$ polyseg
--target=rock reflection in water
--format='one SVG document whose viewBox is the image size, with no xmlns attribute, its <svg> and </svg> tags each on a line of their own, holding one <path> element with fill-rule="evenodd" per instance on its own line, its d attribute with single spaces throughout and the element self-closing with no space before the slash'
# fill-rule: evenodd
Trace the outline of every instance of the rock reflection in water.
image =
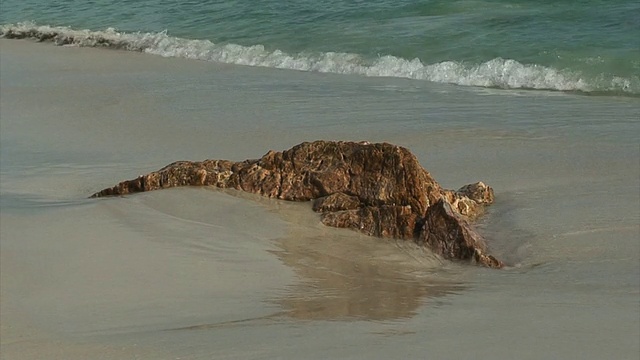
<svg viewBox="0 0 640 360">
<path fill-rule="evenodd" d="M 327 231 L 331 233 L 321 237 L 288 237 L 278 242 L 283 250 L 274 253 L 287 265 L 291 266 L 301 279 L 301 283 L 291 287 L 290 292 L 278 300 L 289 316 L 299 319 L 312 320 L 390 320 L 413 317 L 423 304 L 429 303 L 429 299 L 441 297 L 463 290 L 463 285 L 459 281 L 442 279 L 443 266 L 435 257 L 424 250 L 408 244 L 397 245 L 390 241 L 365 237 L 346 231 L 342 234 L 335 234 L 340 231 Z M 455 278 L 457 275 L 447 273 L 446 278 Z"/>
<path fill-rule="evenodd" d="M 464 281 L 467 267 L 442 260 L 426 249 L 417 245 L 411 241 L 375 238 L 351 230 L 326 227 L 320 223 L 318 214 L 312 211 L 308 203 L 275 200 L 253 194 L 231 190 L 211 189 L 252 201 L 279 215 L 289 224 L 287 236 L 276 241 L 279 250 L 273 252 L 284 264 L 292 268 L 300 278 L 299 283 L 289 287 L 284 294 L 273 301 L 283 308 L 285 312 L 270 315 L 269 320 L 283 315 L 303 320 L 390 320 L 408 318 L 416 314 L 421 306 L 427 304 L 441 303 L 446 295 L 460 292 L 465 288 Z"/>
</svg>

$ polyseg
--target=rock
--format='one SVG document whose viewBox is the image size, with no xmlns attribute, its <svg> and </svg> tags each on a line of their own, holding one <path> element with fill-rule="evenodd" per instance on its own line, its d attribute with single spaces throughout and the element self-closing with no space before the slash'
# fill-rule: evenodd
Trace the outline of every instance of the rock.
<svg viewBox="0 0 640 360">
<path fill-rule="evenodd" d="M 360 201 L 358 197 L 354 196 L 350 196 L 340 192 L 323 197 L 314 200 L 312 207 L 313 210 L 317 212 L 332 212 L 346 210 L 350 210 L 357 209 L 360 205 Z"/>
<path fill-rule="evenodd" d="M 461 215 L 454 211 L 449 203 L 442 199 L 436 203 L 429 207 L 417 239 L 418 244 L 426 244 L 435 252 L 448 259 L 473 260 L 488 267 L 497 268 L 502 268 L 504 264 L 491 255 L 486 254 L 487 250 L 487 246 L 485 241 L 471 226 L 467 220 L 462 218 Z"/>
<path fill-rule="evenodd" d="M 403 206 L 384 205 L 380 206 L 367 206 L 354 210 L 349 210 L 334 212 L 324 212 L 322 215 L 322 223 L 329 226 L 354 229 L 371 236 L 405 239 L 413 238 L 415 233 L 417 216 L 412 210 L 410 206 Z"/>
<path fill-rule="evenodd" d="M 220 187 L 225 187 L 233 173 L 232 170 L 234 163 L 222 160 L 208 160 L 201 162 L 197 162 L 183 161 L 175 162 L 157 171 L 146 175 L 142 175 L 135 179 L 122 182 L 112 188 L 108 188 L 92 195 L 91 197 L 101 197 L 127 194 L 181 186 L 195 186 L 210 185 Z"/>
<path fill-rule="evenodd" d="M 373 236 L 411 239 L 427 245 L 446 258 L 467 260 L 474 258 L 478 263 L 492 267 L 500 267 L 502 263 L 485 260 L 486 244 L 466 220 L 480 216 L 485 206 L 493 202 L 493 190 L 481 182 L 465 186 L 457 191 L 443 189 L 420 164 L 410 151 L 402 147 L 386 143 L 316 141 L 303 143 L 283 152 L 270 151 L 259 159 L 234 162 L 223 160 L 208 160 L 200 162 L 181 161 L 173 163 L 157 171 L 97 192 L 92 197 L 112 196 L 179 186 L 211 186 L 236 189 L 283 200 L 304 201 L 314 200 L 313 210 L 321 213 L 322 222 L 326 225 L 354 229 Z"/>
<path fill-rule="evenodd" d="M 493 189 L 482 182 L 477 182 L 477 183 L 466 185 L 456 191 L 448 190 L 443 190 L 442 193 L 447 202 L 459 213 L 471 219 L 474 219 L 483 214 L 485 206 L 494 202 L 494 194 Z"/>
</svg>

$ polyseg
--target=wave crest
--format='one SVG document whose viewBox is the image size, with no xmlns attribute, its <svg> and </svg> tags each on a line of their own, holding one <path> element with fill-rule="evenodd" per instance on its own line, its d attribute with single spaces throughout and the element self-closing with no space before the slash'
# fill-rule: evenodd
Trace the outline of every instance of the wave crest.
<svg viewBox="0 0 640 360">
<path fill-rule="evenodd" d="M 636 95 L 640 94 L 640 77 L 632 79 L 602 75 L 595 78 L 588 78 L 577 72 L 556 69 L 534 64 L 523 64 L 515 60 L 498 58 L 479 64 L 449 61 L 425 65 L 419 58 L 410 60 L 388 55 L 369 60 L 360 54 L 334 52 L 289 54 L 279 50 L 269 51 L 263 45 L 243 46 L 235 44 L 216 44 L 208 40 L 193 40 L 169 36 L 167 32 L 149 33 L 126 33 L 110 28 L 103 31 L 77 30 L 65 27 L 40 26 L 30 23 L 0 25 L 0 37 L 19 39 L 27 38 L 53 42 L 58 45 L 67 45 L 87 47 L 103 47 L 148 53 L 168 57 L 176 57 L 243 65 L 342 74 L 353 74 L 376 77 L 397 77 L 468 86 L 513 89 L 535 89 Z"/>
</svg>

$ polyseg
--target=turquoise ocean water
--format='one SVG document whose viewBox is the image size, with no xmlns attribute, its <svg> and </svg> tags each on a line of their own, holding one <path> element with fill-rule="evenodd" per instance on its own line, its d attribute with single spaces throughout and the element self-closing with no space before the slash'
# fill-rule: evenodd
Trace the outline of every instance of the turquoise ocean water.
<svg viewBox="0 0 640 360">
<path fill-rule="evenodd" d="M 255 1 L 243 0 L 170 2 L 157 0 L 83 1 L 4 0 L 0 4 L 0 34 L 5 37 L 34 37 L 68 45 L 114 47 L 164 56 L 296 70 L 405 78 L 470 86 L 512 89 L 543 89 L 618 96 L 640 96 L 640 2 L 633 0 L 593 0 L 571 1 L 526 0 L 441 0 L 413 1 L 403 0 Z"/>
</svg>

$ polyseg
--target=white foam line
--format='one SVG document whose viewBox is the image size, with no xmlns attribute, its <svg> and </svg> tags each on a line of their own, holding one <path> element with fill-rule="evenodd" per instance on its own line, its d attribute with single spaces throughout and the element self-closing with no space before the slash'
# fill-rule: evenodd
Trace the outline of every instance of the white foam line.
<svg viewBox="0 0 640 360">
<path fill-rule="evenodd" d="M 640 79 L 627 79 L 619 77 L 602 76 L 598 79 L 585 79 L 580 73 L 561 70 L 534 64 L 523 64 L 515 60 L 498 58 L 479 64 L 469 64 L 453 61 L 448 61 L 432 64 L 425 64 L 418 58 L 410 60 L 389 55 L 370 60 L 358 54 L 330 52 L 312 54 L 308 53 L 289 54 L 279 50 L 269 51 L 263 45 L 243 46 L 235 44 L 227 44 L 217 45 L 208 40 L 193 40 L 169 36 L 166 32 L 152 33 L 123 33 L 111 28 L 102 31 L 76 30 L 64 27 L 39 26 L 32 23 L 20 23 L 0 26 L 0 36 L 8 38 L 33 38 L 43 41 L 51 41 L 57 44 L 90 47 L 104 47 L 137 51 L 168 57 L 175 57 L 244 65 L 317 72 L 344 74 L 353 74 L 375 77 L 393 77 L 423 80 L 469 86 L 510 89 L 535 89 L 589 92 L 610 92 L 631 94 L 640 94 Z"/>
</svg>

